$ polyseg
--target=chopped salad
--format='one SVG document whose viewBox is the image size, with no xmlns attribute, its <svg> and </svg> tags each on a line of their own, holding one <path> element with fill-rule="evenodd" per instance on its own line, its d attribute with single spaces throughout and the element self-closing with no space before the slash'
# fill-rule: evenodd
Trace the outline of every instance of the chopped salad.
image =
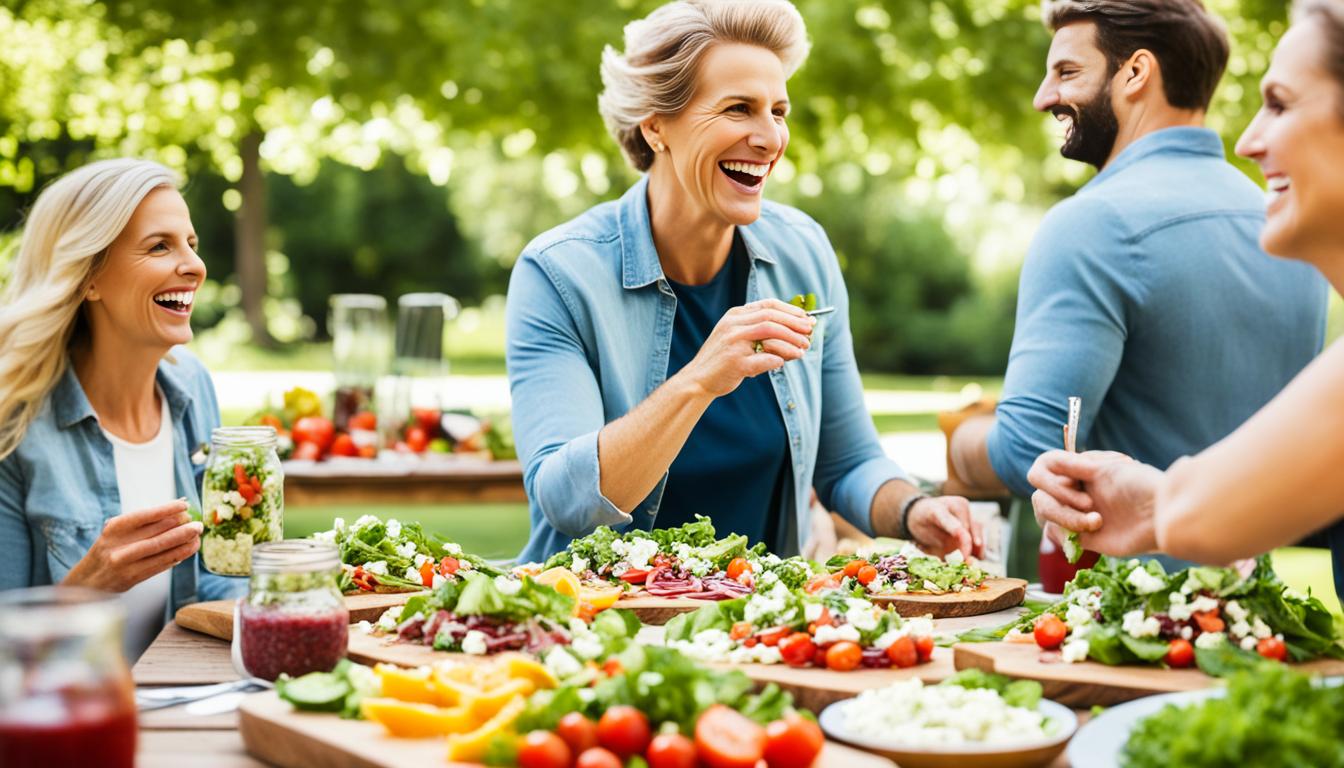
<svg viewBox="0 0 1344 768">
<path fill-rule="evenodd" d="M 364 515 L 349 525 L 341 518 L 336 518 L 332 529 L 314 534 L 313 538 L 335 544 L 338 548 L 343 566 L 342 590 L 346 592 L 405 592 L 437 587 L 447 581 L 453 581 L 470 572 L 480 572 L 492 577 L 504 573 L 479 557 L 464 553 L 459 545 L 425 533 L 419 523 L 399 521 L 395 519 L 382 520 L 372 515 Z"/>
<path fill-rule="evenodd" d="M 873 553 L 866 557 L 854 555 L 836 555 L 826 562 L 830 577 L 828 581 L 817 581 L 815 587 L 832 586 L 862 595 L 920 593 L 941 594 L 979 588 L 987 577 L 986 572 L 966 561 L 960 552 L 954 551 L 943 558 L 928 554 L 908 543 L 899 550 Z"/>
<path fill-rule="evenodd" d="M 248 447 L 215 448 L 222 453 L 212 458 L 204 473 L 202 492 L 202 558 L 209 571 L 225 575 L 248 575 L 251 569 L 251 551 L 254 544 L 283 539 L 283 476 L 270 448 Z"/>
</svg>

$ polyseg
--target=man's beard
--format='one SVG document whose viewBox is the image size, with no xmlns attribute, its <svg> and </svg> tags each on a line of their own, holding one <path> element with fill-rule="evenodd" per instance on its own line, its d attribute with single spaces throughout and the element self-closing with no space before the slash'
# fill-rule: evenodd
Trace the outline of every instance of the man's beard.
<svg viewBox="0 0 1344 768">
<path fill-rule="evenodd" d="M 1072 124 L 1060 151 L 1064 157 L 1090 164 L 1100 169 L 1108 160 L 1114 147 L 1119 131 L 1118 121 L 1110 101 L 1107 89 L 1102 87 L 1089 102 L 1072 107 L 1060 104 L 1052 108 L 1051 112 L 1057 117 L 1062 115 L 1071 118 Z"/>
</svg>

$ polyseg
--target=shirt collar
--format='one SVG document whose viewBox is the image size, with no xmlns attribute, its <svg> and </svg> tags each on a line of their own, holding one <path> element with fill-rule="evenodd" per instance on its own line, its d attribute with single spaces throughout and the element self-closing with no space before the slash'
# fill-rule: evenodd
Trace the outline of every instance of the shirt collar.
<svg viewBox="0 0 1344 768">
<path fill-rule="evenodd" d="M 618 224 L 622 261 L 622 281 L 624 289 L 637 289 L 665 279 L 653 239 L 647 199 L 648 178 L 647 173 L 622 196 L 618 204 Z M 767 252 L 754 229 L 759 226 L 759 218 L 754 224 L 739 228 L 750 260 L 775 263 L 775 257 Z"/>
<path fill-rule="evenodd" d="M 1207 128 L 1187 126 L 1159 129 L 1138 139 L 1128 146 L 1090 182 L 1096 183 L 1148 157 L 1159 154 L 1191 154 L 1225 158 L 1225 150 L 1221 139 L 1217 133 Z"/>
<path fill-rule="evenodd" d="M 66 429 L 96 415 L 75 373 L 73 363 L 67 358 L 64 371 L 51 394 L 53 413 L 60 428 Z M 169 409 L 175 420 L 179 420 L 192 401 L 192 397 L 182 378 L 182 374 L 175 363 L 166 358 L 158 363 L 156 379 L 169 405 Z"/>
</svg>

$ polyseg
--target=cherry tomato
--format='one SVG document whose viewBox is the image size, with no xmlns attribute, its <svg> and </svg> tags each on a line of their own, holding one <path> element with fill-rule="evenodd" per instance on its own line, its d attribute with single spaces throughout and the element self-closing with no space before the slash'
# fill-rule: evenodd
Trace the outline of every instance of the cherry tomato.
<svg viewBox="0 0 1344 768">
<path fill-rule="evenodd" d="M 571 749 L 563 739 L 555 734 L 544 730 L 534 730 L 527 734 L 520 743 L 517 756 L 518 768 L 569 768 L 573 759 Z"/>
<path fill-rule="evenodd" d="M 325 418 L 317 416 L 309 416 L 297 420 L 294 424 L 292 433 L 295 443 L 311 442 L 316 444 L 321 452 L 325 452 L 330 446 L 334 438 L 334 427 L 331 421 Z"/>
<path fill-rule="evenodd" d="M 623 666 L 618 658 L 613 657 L 608 659 L 603 663 L 601 668 L 604 674 L 610 677 L 615 676 L 623 672 Z"/>
<path fill-rule="evenodd" d="M 435 408 L 412 408 L 412 417 L 417 425 L 428 434 L 437 434 L 441 429 L 441 421 L 442 415 L 439 409 Z M 375 427 L 368 427 L 372 429 Z"/>
<path fill-rule="evenodd" d="M 807 633 L 796 632 L 778 642 L 778 648 L 783 661 L 791 666 L 805 666 L 811 662 L 817 650 L 816 645 Z"/>
<path fill-rule="evenodd" d="M 574 768 L 622 768 L 622 762 L 620 758 L 609 750 L 599 747 L 595 747 L 584 751 L 576 760 Z"/>
<path fill-rule="evenodd" d="M 322 450 L 320 446 L 312 442 L 297 442 L 292 458 L 299 460 L 317 461 L 321 459 L 322 455 Z"/>
<path fill-rule="evenodd" d="M 603 714 L 597 725 L 599 742 L 602 746 L 623 758 L 642 753 L 650 742 L 651 730 L 647 717 L 639 710 L 634 707 L 626 705 L 618 705 L 610 708 Z"/>
<path fill-rule="evenodd" d="M 817 723 L 796 713 L 787 714 L 783 719 L 771 722 L 766 728 L 767 739 L 764 757 L 769 768 L 806 768 L 814 762 L 824 744 L 824 735 Z"/>
<path fill-rule="evenodd" d="M 859 666 L 862 656 L 861 648 L 856 643 L 849 641 L 839 641 L 829 647 L 825 654 L 827 668 L 837 671 L 847 671 L 855 669 Z"/>
<path fill-rule="evenodd" d="M 1055 649 L 1060 647 L 1068 633 L 1068 627 L 1059 617 L 1054 614 L 1047 613 L 1038 618 L 1034 627 L 1034 637 L 1039 647 L 1043 649 Z"/>
<path fill-rule="evenodd" d="M 411 451 L 418 453 L 422 453 L 427 449 L 430 439 L 428 434 L 425 430 L 418 426 L 410 426 L 405 431 L 404 440 Z"/>
<path fill-rule="evenodd" d="M 912 667 L 918 663 L 919 655 L 914 639 L 907 635 L 898 638 L 895 642 L 886 649 L 886 655 L 898 669 Z"/>
<path fill-rule="evenodd" d="M 1256 648 L 1256 652 L 1264 658 L 1280 661 L 1286 661 L 1288 654 L 1286 646 L 1284 642 L 1275 637 L 1267 637 L 1258 641 Z"/>
<path fill-rule="evenodd" d="M 692 741 L 679 733 L 663 733 L 654 737 L 650 744 L 645 757 L 650 768 L 696 768 L 696 747 Z"/>
<path fill-rule="evenodd" d="M 624 581 L 631 584 L 644 584 L 650 571 L 649 569 L 634 569 L 632 568 L 624 572 L 619 578 Z"/>
<path fill-rule="evenodd" d="M 922 636 L 915 639 L 918 658 L 921 663 L 926 662 L 930 660 L 935 646 L 934 638 L 931 636 Z"/>
<path fill-rule="evenodd" d="M 751 635 L 753 631 L 753 626 L 750 622 L 744 621 L 740 621 L 733 624 L 729 635 L 731 640 L 742 640 Z"/>
<path fill-rule="evenodd" d="M 342 433 L 336 436 L 332 444 L 330 451 L 331 455 L 336 456 L 351 457 L 358 456 L 359 450 L 350 435 Z"/>
<path fill-rule="evenodd" d="M 710 768 L 753 768 L 764 755 L 767 739 L 766 732 L 760 725 L 734 710 L 721 704 L 716 704 L 704 711 L 698 718 L 695 726 L 694 739 L 700 761 Z"/>
<path fill-rule="evenodd" d="M 1175 638 L 1170 641 L 1165 661 L 1168 666 L 1175 668 L 1186 668 L 1193 665 L 1195 659 L 1194 648 L 1190 642 L 1182 638 Z"/>
<path fill-rule="evenodd" d="M 451 556 L 445 556 L 440 562 L 438 567 L 439 573 L 445 577 L 453 576 L 460 569 L 460 560 Z"/>
<path fill-rule="evenodd" d="M 836 589 L 839 585 L 839 577 L 835 574 L 820 574 L 815 576 L 806 584 L 805 589 L 808 593 L 815 593 L 825 589 Z"/>
<path fill-rule="evenodd" d="M 359 447 L 358 452 L 359 457 L 369 459 L 376 458 L 378 454 L 378 449 L 376 445 L 364 445 Z"/>
<path fill-rule="evenodd" d="M 422 586 L 431 587 L 433 583 L 433 577 L 435 573 L 435 568 L 432 560 L 426 560 L 421 566 L 419 570 Z"/>
<path fill-rule="evenodd" d="M 745 572 L 752 572 L 751 564 L 743 557 L 733 558 L 728 567 L 726 572 L 729 579 L 736 580 Z"/>
<path fill-rule="evenodd" d="M 772 647 L 777 645 L 786 637 L 792 634 L 792 629 L 787 626 L 781 626 L 760 632 L 757 636 L 762 644 L 768 647 Z"/>
<path fill-rule="evenodd" d="M 877 578 L 878 573 L 875 567 L 868 565 L 858 569 L 856 577 L 859 583 L 866 586 Z"/>
<path fill-rule="evenodd" d="M 597 724 L 580 712 L 569 712 L 559 720 L 555 731 L 567 744 L 574 754 L 580 754 L 598 746 L 598 731 Z"/>
<path fill-rule="evenodd" d="M 862 559 L 854 559 L 845 564 L 842 572 L 845 577 L 857 578 L 859 571 L 864 567 L 870 566 L 868 562 Z"/>
<path fill-rule="evenodd" d="M 377 429 L 377 419 L 374 413 L 367 411 L 360 411 L 350 416 L 347 422 L 348 429 L 353 430 L 372 431 Z"/>
<path fill-rule="evenodd" d="M 1211 611 L 1194 613 L 1193 617 L 1202 632 L 1220 632 L 1224 631 L 1226 625 L 1224 620 L 1220 618 L 1218 611 L 1216 609 Z"/>
<path fill-rule="evenodd" d="M 250 485 L 243 463 L 235 463 L 234 468 L 234 472 L 235 488 L 241 488 Z"/>
</svg>

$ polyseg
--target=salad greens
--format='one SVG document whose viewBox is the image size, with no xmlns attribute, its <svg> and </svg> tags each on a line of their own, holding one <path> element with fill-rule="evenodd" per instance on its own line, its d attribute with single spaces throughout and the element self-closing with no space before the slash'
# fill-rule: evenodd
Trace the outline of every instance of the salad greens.
<svg viewBox="0 0 1344 768">
<path fill-rule="evenodd" d="M 620 534 L 608 526 L 602 526 L 587 536 L 573 540 L 566 549 L 553 555 L 544 563 L 543 568 L 564 567 L 580 572 L 590 570 L 601 577 L 620 576 L 615 572 L 622 563 L 636 569 L 647 568 L 653 555 L 660 554 L 704 561 L 712 571 L 723 571 L 734 558 L 753 555 L 759 559 L 765 552 L 764 543 L 749 548 L 747 537 L 735 534 L 719 540 L 709 517 L 697 515 L 695 521 L 676 528 L 655 529 L 650 531 L 635 528 Z"/>
<path fill-rule="evenodd" d="M 416 616 L 431 616 L 441 609 L 460 616 L 475 615 L 489 616 L 516 622 L 523 622 L 533 618 L 544 618 L 563 626 L 573 614 L 574 599 L 548 586 L 538 584 L 527 576 L 517 583 L 507 577 L 493 578 L 481 573 L 468 572 L 463 579 L 446 581 L 430 593 L 411 597 L 403 607 L 397 623 L 402 623 Z M 518 585 L 515 592 L 501 589 L 500 581 Z"/>
<path fill-rule="evenodd" d="M 455 561 L 454 571 L 476 571 L 493 577 L 505 573 L 478 556 L 463 553 L 461 547 L 436 535 L 426 533 L 417 522 L 400 522 L 394 519 L 384 521 L 372 515 L 364 515 L 348 526 L 342 518 L 335 518 L 333 529 L 313 534 L 313 538 L 333 543 L 337 546 L 342 563 L 348 566 L 359 566 L 376 581 L 377 586 L 417 590 L 426 587 L 420 570 L 425 562 L 432 562 L 431 570 L 442 576 L 441 561 L 447 556 Z M 342 576 L 341 591 L 349 591 L 356 586 L 348 572 Z"/>
<path fill-rule="evenodd" d="M 1036 709 L 1043 695 L 1043 687 L 1039 682 L 1032 680 L 1015 680 L 1003 675 L 985 672 L 979 669 L 969 668 L 960 671 L 940 683 L 942 685 L 954 685 L 969 689 L 988 689 L 996 691 L 1006 704 L 1032 710 Z"/>
<path fill-rule="evenodd" d="M 291 703 L 296 709 L 320 712 L 339 712 L 342 718 L 360 719 L 360 703 L 364 698 L 379 695 L 381 685 L 371 668 L 342 659 L 331 672 L 311 672 L 295 679 L 283 674 L 274 684 L 279 697 Z"/>
<path fill-rule="evenodd" d="M 1259 768 L 1310 766 L 1340 768 L 1344 763 L 1344 686 L 1322 686 L 1307 676 L 1278 664 L 1260 662 L 1254 669 L 1238 672 L 1230 678 L 1226 696 L 1183 707 L 1169 705 L 1139 723 L 1132 731 L 1120 761 L 1129 768 L 1162 768 L 1175 765 L 1198 768 L 1255 766 Z"/>
<path fill-rule="evenodd" d="M 857 595 L 912 591 L 947 592 L 980 585 L 989 576 L 985 571 L 964 561 L 958 553 L 950 554 L 947 559 L 927 554 L 909 543 L 898 550 L 874 552 L 866 558 L 855 555 L 835 555 L 826 562 L 826 569 L 835 573 L 843 572 L 846 576 L 841 588 L 853 591 Z M 860 582 L 855 571 L 854 563 L 873 566 L 876 575 L 871 581 Z"/>
</svg>

